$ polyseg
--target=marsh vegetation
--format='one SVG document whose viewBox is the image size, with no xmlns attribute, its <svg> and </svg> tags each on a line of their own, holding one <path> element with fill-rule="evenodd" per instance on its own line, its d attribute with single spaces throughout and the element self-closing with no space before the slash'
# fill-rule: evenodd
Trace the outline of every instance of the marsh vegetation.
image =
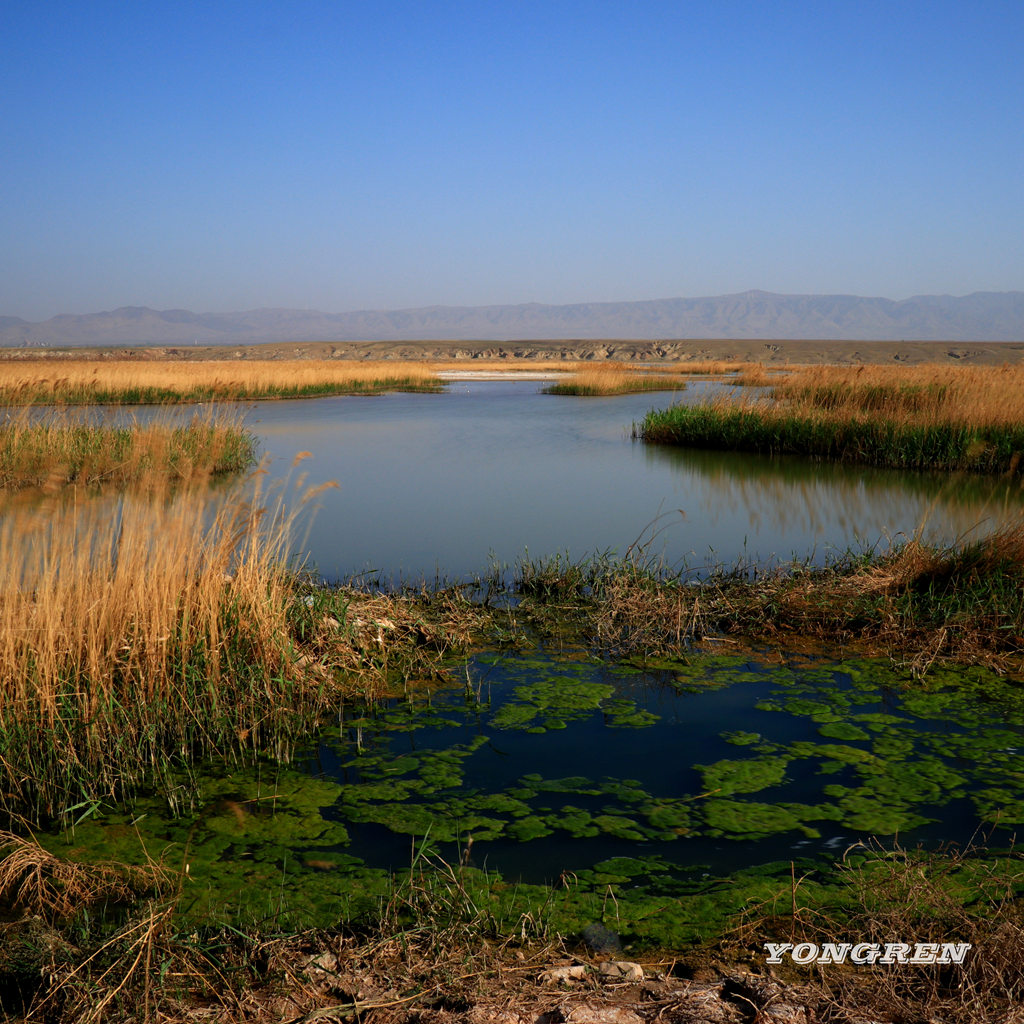
<svg viewBox="0 0 1024 1024">
<path fill-rule="evenodd" d="M 652 411 L 635 430 L 635 436 L 652 443 L 809 456 L 830 461 L 848 461 L 903 469 L 998 474 L 1018 474 L 1024 449 L 1024 371 L 1019 367 L 814 367 L 792 372 L 773 384 L 768 396 L 751 399 L 731 397 L 700 405 Z M 742 383 L 767 385 L 767 378 L 747 376 Z"/>
<path fill-rule="evenodd" d="M 8 492 L 31 488 L 54 491 L 69 485 L 84 487 L 141 485 L 158 481 L 162 488 L 170 483 L 193 482 L 240 473 L 255 463 L 257 440 L 237 413 L 219 412 L 182 419 L 156 418 L 144 424 L 123 417 L 89 418 L 54 409 L 39 415 L 25 408 L 9 411 L 0 426 L 0 491 Z"/>
<path fill-rule="evenodd" d="M 597 364 L 578 364 L 571 369 L 571 374 L 567 380 L 550 385 L 544 389 L 547 394 L 593 397 L 648 391 L 681 390 L 687 387 L 685 377 L 680 373 L 671 374 L 645 371 L 619 363 L 603 363 Z"/>
<path fill-rule="evenodd" d="M 347 394 L 378 394 L 386 390 L 437 391 L 442 383 L 422 364 L 396 364 L 388 362 L 337 362 L 329 360 L 205 360 L 195 361 L 119 359 L 91 360 L 63 359 L 34 359 L 22 361 L 0 360 L 0 402 L 7 405 L 148 404 L 260 400 Z"/>
<path fill-rule="evenodd" d="M 310 957 L 387 965 L 414 1003 L 457 989 L 471 971 L 486 977 L 573 951 L 597 922 L 635 957 L 726 945 L 729 957 L 755 959 L 764 937 L 820 936 L 843 926 L 870 937 L 905 925 L 918 938 L 962 938 L 992 952 L 1019 948 L 1020 862 L 1006 847 L 1024 814 L 1019 792 L 1021 713 L 1016 677 L 1024 675 L 1024 524 L 1010 509 L 988 532 L 941 544 L 917 537 L 795 562 L 669 565 L 643 544 L 624 555 L 529 557 L 453 583 L 399 587 L 326 583 L 294 558 L 303 514 L 330 493 L 299 479 L 269 487 L 265 472 L 214 493 L 204 486 L 224 439 L 176 441 L 135 424 L 127 453 L 107 425 L 108 464 L 139 466 L 134 475 L 91 470 L 52 445 L 34 480 L 136 479 L 138 485 L 74 504 L 57 493 L 5 511 L 0 526 L 0 748 L 4 771 L 0 897 L 8 910 L 47 922 L 5 932 L 0 1000 L 46 1018 L 131 1017 L 141 1003 L 155 1020 L 223 992 L 222 1013 L 240 1015 L 244 994 L 276 977 L 304 994 L 303 1012 L 331 1003 L 366 1011 L 394 1002 L 317 988 Z M 980 401 L 990 383 L 903 376 L 865 383 L 793 376 L 775 384 L 779 405 L 896 419 L 899 412 L 1013 431 L 1012 382 L 987 412 Z M 1008 965 L 995 978 L 977 966 L 954 979 L 876 977 L 894 1005 L 939 1007 L 953 1019 L 983 990 L 997 1008 L 1020 994 L 1020 979 Z M 934 844 L 935 834 L 989 828 L 992 852 L 894 851 L 893 835 Z M 31 452 L 38 423 L 26 417 L 8 444 Z M 826 979 L 837 999 L 855 999 L 840 977 Z M 853 838 L 866 845 L 842 860 L 838 846 Z M 603 769 L 585 757 L 609 749 Z M 664 765 L 681 784 L 666 787 Z"/>
</svg>

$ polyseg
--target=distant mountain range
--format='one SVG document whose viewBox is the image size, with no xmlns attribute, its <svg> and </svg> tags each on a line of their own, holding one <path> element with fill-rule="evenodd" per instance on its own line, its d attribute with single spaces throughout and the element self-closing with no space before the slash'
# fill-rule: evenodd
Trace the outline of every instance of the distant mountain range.
<svg viewBox="0 0 1024 1024">
<path fill-rule="evenodd" d="M 306 341 L 356 341 L 606 339 L 760 339 L 975 341 L 1024 341 L 1024 292 L 979 292 L 964 296 L 919 296 L 901 300 L 840 295 L 791 295 L 749 291 L 718 297 L 561 305 L 524 304 L 469 307 L 436 306 L 406 310 L 333 313 L 286 309 L 264 309 L 232 313 L 200 313 L 132 307 L 84 315 L 63 314 L 38 324 L 0 315 L 0 346 L 206 345 Z"/>
</svg>

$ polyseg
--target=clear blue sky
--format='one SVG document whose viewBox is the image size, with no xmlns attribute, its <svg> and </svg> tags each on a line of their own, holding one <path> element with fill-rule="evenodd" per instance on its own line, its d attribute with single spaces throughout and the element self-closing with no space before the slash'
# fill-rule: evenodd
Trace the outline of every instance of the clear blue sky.
<svg viewBox="0 0 1024 1024">
<path fill-rule="evenodd" d="M 748 290 L 889 296 L 1024 289 L 1024 2 L 933 0 L 726 0 L 625 2 L 366 0 L 267 2 L 3 0 L 0 4 L 0 313 L 32 319 L 132 305 L 211 311 L 283 306 L 333 311 L 490 303 L 607 301 L 720 294 Z"/>
</svg>

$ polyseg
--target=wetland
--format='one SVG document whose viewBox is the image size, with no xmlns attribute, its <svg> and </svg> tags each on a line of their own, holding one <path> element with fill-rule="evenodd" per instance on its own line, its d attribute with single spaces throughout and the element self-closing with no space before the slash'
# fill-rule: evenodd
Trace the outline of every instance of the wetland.
<svg viewBox="0 0 1024 1024">
<path fill-rule="evenodd" d="M 76 530 L 78 487 L 43 496 L 28 527 L 23 502 L 4 509 L 8 594 L 2 610 L 9 677 L 32 665 L 6 698 L 3 799 L 13 830 L 62 862 L 153 870 L 179 930 L 295 933 L 309 928 L 401 933 L 420 919 L 460 917 L 471 935 L 582 943 L 595 924 L 612 932 L 617 949 L 674 951 L 748 934 L 778 936 L 776 916 L 791 930 L 801 909 L 853 919 L 862 897 L 852 886 L 904 857 L 911 870 L 957 878 L 958 908 L 984 923 L 996 904 L 976 876 L 999 880 L 999 899 L 1015 898 L 1021 880 L 1012 845 L 1024 814 L 1020 476 L 899 470 L 786 456 L 642 444 L 632 433 L 654 404 L 687 408 L 735 394 L 729 383 L 695 379 L 679 392 L 591 398 L 545 394 L 542 380 L 451 381 L 443 392 L 283 400 L 233 409 L 265 460 L 249 489 L 290 473 L 293 482 L 276 493 L 225 488 L 159 494 L 160 517 L 139 496 L 98 495 L 93 525 Z M 58 584 L 87 536 L 91 572 L 113 570 L 103 606 Z M 89 927 L 105 937 L 132 913 L 121 900 L 103 897 Z M 70 547 L 50 565 L 26 537 L 63 537 Z"/>
</svg>

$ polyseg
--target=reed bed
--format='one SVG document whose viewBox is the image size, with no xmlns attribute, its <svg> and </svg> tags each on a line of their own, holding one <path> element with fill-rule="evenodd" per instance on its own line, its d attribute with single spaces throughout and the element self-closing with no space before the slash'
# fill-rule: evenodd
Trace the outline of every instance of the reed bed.
<svg viewBox="0 0 1024 1024">
<path fill-rule="evenodd" d="M 543 389 L 546 394 L 594 397 L 616 395 L 637 392 L 686 389 L 687 385 L 685 378 L 679 373 L 652 372 L 618 362 L 575 364 L 570 378 L 566 381 L 553 384 Z"/>
<path fill-rule="evenodd" d="M 354 363 L 328 360 L 212 360 L 208 361 L 112 359 L 108 360 L 42 359 L 20 362 L 0 361 L 0 403 L 9 405 L 136 404 L 257 400 L 349 394 L 375 394 L 390 390 L 434 391 L 443 384 L 423 364 L 403 364 L 399 367 L 386 361 Z"/>
<path fill-rule="evenodd" d="M 410 366 L 417 367 L 426 366 L 432 373 L 449 372 L 472 373 L 499 373 L 514 377 L 518 375 L 535 375 L 539 373 L 565 373 L 572 364 L 563 359 L 547 359 L 506 357 L 502 358 L 473 357 L 458 359 L 430 360 L 423 362 L 407 360 L 394 360 L 393 365 L 400 367 Z"/>
<path fill-rule="evenodd" d="M 679 363 L 674 369 L 683 373 L 704 376 L 725 376 L 750 373 L 754 374 L 765 372 L 763 364 L 748 361 L 736 360 L 706 359 L 708 360 L 689 360 Z"/>
<path fill-rule="evenodd" d="M 846 418 L 866 413 L 914 423 L 955 423 L 974 426 L 1018 425 L 1024 421 L 1024 366 L 1007 364 L 991 367 L 962 367 L 927 364 L 919 366 L 897 367 L 867 366 L 849 367 L 829 366 L 807 367 L 789 373 L 775 385 L 775 397 L 790 404 L 797 411 L 819 410 Z"/>
<path fill-rule="evenodd" d="M 9 492 L 27 488 L 43 488 L 50 491 L 69 485 L 93 486 L 103 484 L 123 486 L 149 480 L 180 483 L 240 472 L 254 463 L 257 441 L 242 424 L 240 415 L 220 411 L 177 423 L 166 417 L 142 424 L 132 418 L 123 424 L 112 420 L 91 421 L 59 409 L 35 416 L 25 407 L 9 413 L 0 425 L 0 491 Z"/>
<path fill-rule="evenodd" d="M 653 443 L 792 454 L 898 468 L 1019 474 L 1024 450 L 1024 369 L 1015 366 L 962 368 L 933 366 L 915 367 L 815 367 L 793 372 L 773 387 L 771 397 L 752 400 L 721 399 L 709 404 L 652 411 L 634 431 L 634 436 Z"/>
<path fill-rule="evenodd" d="M 72 501 L 59 494 L 8 509 L 0 522 L 0 810 L 32 823 L 62 821 L 99 801 L 122 801 L 141 789 L 161 791 L 179 809 L 190 803 L 189 766 L 205 758 L 289 761 L 294 747 L 340 699 L 370 699 L 438 673 L 447 653 L 468 643 L 472 625 L 487 615 L 454 589 L 423 595 L 364 593 L 351 588 L 328 589 L 303 572 L 292 558 L 293 533 L 323 488 L 304 489 L 303 480 L 266 487 L 262 469 L 248 481 L 215 493 L 199 482 L 171 488 L 164 475 L 128 492 Z"/>
<path fill-rule="evenodd" d="M 290 642 L 293 590 L 282 565 L 288 527 L 266 522 L 264 507 L 236 499 L 215 508 L 191 487 L 170 496 L 134 495 L 77 503 L 54 501 L 15 511 L 0 523 L 0 756 L 4 769 L 0 805 L 36 820 L 59 817 L 80 801 L 107 798 L 151 780 L 164 768 L 207 753 L 270 749 L 284 755 L 302 715 L 295 710 L 316 700 L 323 681 L 302 670 Z"/>
</svg>

